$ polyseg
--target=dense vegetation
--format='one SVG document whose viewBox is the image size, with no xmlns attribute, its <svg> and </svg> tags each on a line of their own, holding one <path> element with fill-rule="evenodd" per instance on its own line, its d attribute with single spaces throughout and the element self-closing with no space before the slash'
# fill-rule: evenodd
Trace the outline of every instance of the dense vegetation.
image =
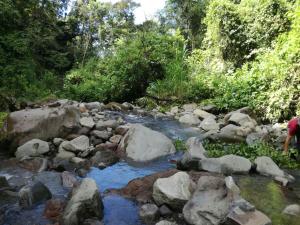
<svg viewBox="0 0 300 225">
<path fill-rule="evenodd" d="M 233 109 L 249 105 L 266 119 L 273 121 L 283 120 L 300 112 L 300 103 L 299 99 L 300 85 L 300 0 L 166 0 L 166 6 L 157 16 L 158 20 L 149 20 L 137 26 L 134 22 L 134 11 L 138 5 L 133 0 L 123 0 L 115 4 L 101 2 L 94 0 L 77 0 L 72 5 L 69 1 L 47 0 L 35 0 L 23 1 L 3 0 L 0 4 L 1 33 L 0 38 L 0 103 L 15 99 L 19 102 L 23 100 L 32 100 L 50 96 L 66 97 L 82 101 L 134 101 L 145 96 L 144 101 L 151 99 L 167 100 L 170 104 L 190 101 L 201 102 L 211 102 L 223 109 Z"/>
</svg>

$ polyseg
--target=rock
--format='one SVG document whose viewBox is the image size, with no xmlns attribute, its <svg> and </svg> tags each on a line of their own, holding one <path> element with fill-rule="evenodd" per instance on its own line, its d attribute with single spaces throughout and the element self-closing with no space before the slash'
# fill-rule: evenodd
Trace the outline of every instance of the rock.
<svg viewBox="0 0 300 225">
<path fill-rule="evenodd" d="M 206 176 L 201 176 L 197 184 L 197 187 L 192 197 L 186 204 L 183 209 L 183 213 L 185 220 L 188 224 L 195 225 L 205 225 L 203 224 L 216 225 L 221 224 L 229 212 L 232 201 L 232 198 L 230 192 L 226 187 L 225 183 L 224 178 L 220 177 Z"/>
<path fill-rule="evenodd" d="M 81 103 L 80 103 L 78 108 L 79 108 L 80 113 L 86 113 L 87 111 L 87 107 L 86 109 L 85 104 Z"/>
<path fill-rule="evenodd" d="M 36 157 L 32 158 L 27 158 L 27 157 L 19 161 L 18 165 L 23 168 L 32 171 L 37 172 L 41 172 L 47 170 L 48 166 L 48 160 L 45 158 Z"/>
<path fill-rule="evenodd" d="M 228 190 L 230 190 L 232 194 L 233 198 L 233 199 L 237 200 L 235 199 L 240 199 L 240 190 L 238 186 L 236 184 L 231 176 L 229 176 L 225 178 L 225 184 Z M 238 203 L 242 205 L 244 203 L 239 202 Z"/>
<path fill-rule="evenodd" d="M 154 225 L 177 225 L 177 223 L 168 221 L 167 220 L 163 220 L 159 222 Z"/>
<path fill-rule="evenodd" d="M 152 130 L 139 124 L 133 124 L 130 128 L 119 144 L 118 151 L 125 153 L 127 157 L 135 161 L 147 161 L 152 160 L 156 158 L 170 154 L 175 153 L 175 148 L 171 140 L 161 133 Z"/>
<path fill-rule="evenodd" d="M 74 190 L 71 198 L 67 204 L 63 214 L 62 221 L 62 225 L 79 225 L 83 223 L 85 219 L 96 217 L 97 218 L 102 219 L 103 215 L 103 204 L 95 181 L 89 178 L 84 178 L 79 186 Z"/>
<path fill-rule="evenodd" d="M 86 136 L 82 135 L 76 138 L 71 141 L 66 141 L 61 144 L 59 148 L 67 151 L 76 153 L 80 152 L 84 152 L 84 151 L 88 150 L 89 146 L 89 138 Z"/>
<path fill-rule="evenodd" d="M 74 157 L 70 159 L 70 163 L 71 162 L 78 165 L 84 165 L 86 162 L 86 160 L 78 157 Z"/>
<path fill-rule="evenodd" d="M 168 178 L 161 178 L 157 179 L 153 186 L 153 198 L 157 205 L 167 204 L 167 205 L 176 210 L 180 210 L 184 205 L 190 198 L 191 196 L 191 192 L 190 190 L 191 186 L 191 182 L 190 178 L 188 174 L 184 172 L 179 172 Z"/>
<path fill-rule="evenodd" d="M 210 118 L 215 119 L 216 117 L 216 116 L 212 114 L 200 109 L 197 109 L 193 111 L 193 114 L 200 118 L 201 119 L 205 119 Z"/>
<path fill-rule="evenodd" d="M 74 187 L 75 185 L 76 187 L 77 181 L 77 180 L 75 176 L 71 173 L 67 171 L 64 171 L 61 175 L 62 183 L 63 187 L 70 188 Z"/>
<path fill-rule="evenodd" d="M 198 168 L 199 160 L 205 158 L 206 158 L 206 152 L 201 142 L 201 138 L 193 137 L 192 137 L 188 139 L 186 143 L 187 150 L 184 154 L 182 158 L 178 163 L 177 165 L 179 169 L 190 170 L 197 170 Z"/>
<path fill-rule="evenodd" d="M 47 219 L 58 222 L 59 218 L 62 214 L 65 206 L 65 202 L 63 200 L 59 199 L 52 199 L 47 201 L 45 206 L 44 215 Z"/>
<path fill-rule="evenodd" d="M 214 172 L 226 174 L 248 174 L 251 168 L 251 162 L 247 159 L 246 158 L 234 155 L 226 155 L 219 158 L 212 158 L 202 159 L 199 163 L 199 169 L 211 172 Z"/>
<path fill-rule="evenodd" d="M 91 129 L 95 126 L 95 123 L 91 117 L 84 117 L 80 119 L 80 124 L 84 127 Z"/>
<path fill-rule="evenodd" d="M 48 188 L 42 183 L 40 182 L 35 182 L 34 184 L 25 186 L 20 190 L 18 195 L 19 199 L 19 205 L 23 208 L 30 208 L 34 205 L 38 203 L 40 203 L 49 199 L 53 196 L 52 195 Z"/>
<path fill-rule="evenodd" d="M 179 118 L 179 122 L 182 123 L 192 126 L 195 125 L 199 125 L 201 121 L 198 118 L 198 117 L 192 114 L 186 114 L 184 115 Z"/>
<path fill-rule="evenodd" d="M 232 124 L 229 124 L 221 129 L 220 132 L 215 135 L 214 134 L 215 138 L 216 139 L 223 142 L 232 143 L 236 143 L 245 142 L 245 137 L 252 131 L 250 130 L 245 130 L 242 128 Z"/>
<path fill-rule="evenodd" d="M 102 106 L 101 107 L 101 103 L 97 102 L 89 102 L 91 103 L 86 103 L 84 104 L 87 109 L 90 110 L 91 110 L 95 109 L 100 110 Z"/>
<path fill-rule="evenodd" d="M 115 120 L 108 120 L 106 121 L 101 121 L 97 122 L 96 126 L 96 130 L 106 130 L 107 128 L 111 128 L 116 129 L 118 126 L 119 125 L 117 121 Z"/>
<path fill-rule="evenodd" d="M 112 136 L 111 132 L 105 131 L 106 130 L 101 131 L 97 130 L 93 130 L 91 133 L 91 135 L 96 136 L 94 137 L 99 138 L 103 140 L 107 140 Z"/>
<path fill-rule="evenodd" d="M 229 118 L 228 122 L 236 125 L 244 127 L 248 127 L 252 129 L 254 129 L 257 124 L 257 122 L 248 115 L 243 113 L 237 112 L 233 112 Z"/>
<path fill-rule="evenodd" d="M 115 102 L 111 102 L 107 104 L 104 106 L 105 109 L 113 111 L 126 111 L 128 108 L 125 106 L 119 103 Z"/>
<path fill-rule="evenodd" d="M 112 136 L 109 140 L 112 144 L 113 143 L 119 144 L 120 140 L 121 142 L 122 136 L 120 135 L 116 135 Z"/>
<path fill-rule="evenodd" d="M 300 205 L 296 204 L 291 204 L 293 205 L 288 205 L 283 211 L 284 214 L 295 216 L 300 216 Z"/>
<path fill-rule="evenodd" d="M 78 108 L 73 106 L 63 106 L 65 107 L 52 108 L 44 107 L 46 108 L 28 109 L 14 112 L 10 113 L 5 123 L 6 125 L 3 129 L 4 134 L 11 143 L 10 147 L 12 150 L 30 140 L 35 139 L 48 140 L 57 137 L 64 137 L 79 126 L 80 115 Z"/>
<path fill-rule="evenodd" d="M 119 144 L 109 142 L 105 142 L 105 143 L 100 144 L 96 146 L 96 151 L 107 150 L 115 151 L 117 149 L 118 145 Z"/>
<path fill-rule="evenodd" d="M 46 142 L 38 139 L 34 139 L 32 140 L 27 142 L 21 146 L 17 148 L 17 150 L 15 154 L 16 158 L 20 160 L 21 159 L 24 157 L 35 157 L 40 156 L 50 151 L 49 144 Z"/>
<path fill-rule="evenodd" d="M 246 143 L 250 146 L 252 146 L 259 143 L 266 142 L 267 142 L 269 138 L 267 133 L 257 132 L 253 133 L 251 133 L 247 136 L 246 141 Z"/>
<path fill-rule="evenodd" d="M 56 158 L 61 159 L 70 159 L 75 157 L 76 156 L 75 153 L 67 151 L 63 149 L 60 149 L 58 155 L 57 153 Z"/>
<path fill-rule="evenodd" d="M 153 223 L 158 217 L 159 215 L 159 211 L 158 207 L 154 204 L 146 204 L 142 206 L 139 212 L 140 217 L 144 223 L 149 224 Z"/>
<path fill-rule="evenodd" d="M 103 150 L 101 151 L 97 151 L 95 155 L 91 158 L 91 164 L 96 167 L 101 167 L 101 168 L 105 167 L 110 166 L 118 162 L 119 160 L 119 159 L 112 151 L 108 150 Z"/>
<path fill-rule="evenodd" d="M 126 125 L 121 125 L 123 126 L 118 126 L 115 131 L 115 132 L 117 135 L 121 135 L 124 136 L 127 132 L 129 130 L 130 126 Z"/>
<path fill-rule="evenodd" d="M 57 147 L 65 140 L 61 138 L 54 138 L 53 140 L 53 144 Z"/>
<path fill-rule="evenodd" d="M 219 126 L 214 118 L 210 117 L 205 118 L 202 122 L 201 122 L 199 127 L 205 131 L 209 131 L 214 130 L 212 131 L 217 131 L 219 130 Z"/>
<path fill-rule="evenodd" d="M 170 111 L 171 114 L 174 115 L 179 113 L 179 107 L 177 106 L 175 106 L 171 108 Z"/>
<path fill-rule="evenodd" d="M 2 176 L 0 176 L 0 190 L 8 188 L 10 188 L 8 181 L 7 181 L 6 177 Z"/>
<path fill-rule="evenodd" d="M 256 166 L 256 171 L 261 174 L 267 176 L 271 176 L 275 178 L 275 180 L 279 181 L 280 182 L 285 186 L 286 186 L 288 182 L 292 182 L 296 179 L 294 177 L 286 173 L 277 166 L 277 164 L 269 157 L 263 156 L 255 159 L 254 163 Z"/>
<path fill-rule="evenodd" d="M 189 112 L 193 112 L 197 107 L 198 106 L 194 103 L 190 103 L 192 104 L 187 104 L 183 105 L 183 107 L 184 111 Z"/>
<path fill-rule="evenodd" d="M 169 207 L 165 205 L 161 205 L 163 206 L 160 206 L 159 210 L 159 214 L 162 216 L 168 216 L 172 214 L 172 212 L 169 208 Z"/>
<path fill-rule="evenodd" d="M 125 110 L 133 110 L 134 109 L 134 105 L 130 104 L 132 103 L 125 102 L 123 103 L 122 104 Z"/>
<path fill-rule="evenodd" d="M 40 182 L 47 187 L 53 196 L 63 196 L 65 193 L 63 189 L 62 182 L 61 174 L 57 172 L 51 171 L 42 171 L 44 172 L 37 173 L 37 174 L 33 176 L 33 181 L 36 182 Z"/>
<path fill-rule="evenodd" d="M 83 223 L 83 225 L 104 225 L 101 221 L 93 219 L 86 219 Z"/>
<path fill-rule="evenodd" d="M 203 110 L 209 113 L 214 113 L 212 114 L 217 113 L 218 113 L 218 110 L 216 106 L 214 105 L 206 105 L 202 107 L 202 111 Z"/>
<path fill-rule="evenodd" d="M 226 219 L 225 225 L 271 225 L 271 221 L 266 215 L 261 212 L 257 210 L 251 211 L 246 212 L 239 208 L 240 207 L 235 207 L 229 214 Z"/>
</svg>

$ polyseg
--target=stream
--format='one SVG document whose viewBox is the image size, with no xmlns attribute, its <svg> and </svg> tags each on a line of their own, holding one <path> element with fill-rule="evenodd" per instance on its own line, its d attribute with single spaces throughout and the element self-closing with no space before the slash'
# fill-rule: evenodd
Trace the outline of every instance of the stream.
<svg viewBox="0 0 300 225">
<path fill-rule="evenodd" d="M 289 204 L 300 204 L 300 171 L 288 171 L 296 178 L 296 182 L 289 188 L 284 188 L 274 182 L 269 178 L 257 175 L 239 176 L 234 177 L 241 190 L 241 195 L 271 218 L 273 225 L 300 225 L 300 220 L 280 213 Z M 121 161 L 111 166 L 101 170 L 97 168 L 92 168 L 87 175 L 87 177 L 93 178 L 96 182 L 101 193 L 108 189 L 115 188 L 121 188 L 127 185 L 128 181 L 172 168 L 176 167 L 171 161 L 182 156 L 182 152 L 177 153 L 145 164 L 134 165 Z M 106 195 L 103 197 L 104 209 L 104 217 L 103 221 L 105 225 L 142 225 L 138 215 L 138 206 L 136 202 L 117 195 Z M 156 119 L 150 116 L 140 116 L 129 114 L 129 115 L 116 112 L 109 112 L 113 118 L 121 116 L 126 122 L 133 123 L 140 123 L 154 130 L 160 131 L 173 140 L 179 139 L 184 141 L 193 136 L 200 136 L 199 130 L 185 127 L 175 120 L 164 118 L 160 118 Z M 3 193 L 0 193 L 0 210 L 5 210 L 4 219 L 4 225 L 44 225 L 52 223 L 43 217 L 44 204 L 37 205 L 32 210 L 22 210 L 19 208 L 15 198 L 5 196 Z M 0 175 L 4 175 L 8 178 L 10 183 L 19 182 L 18 176 L 23 179 L 30 178 L 33 174 L 27 171 L 12 168 L 7 165 L 2 164 L 0 158 Z M 58 190 L 58 197 L 66 198 L 68 190 Z"/>
</svg>

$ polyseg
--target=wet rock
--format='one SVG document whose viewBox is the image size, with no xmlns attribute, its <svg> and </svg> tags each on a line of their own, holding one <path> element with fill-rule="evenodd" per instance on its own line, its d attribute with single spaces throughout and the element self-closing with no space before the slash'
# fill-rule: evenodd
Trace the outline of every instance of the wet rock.
<svg viewBox="0 0 300 225">
<path fill-rule="evenodd" d="M 179 172 L 168 178 L 161 178 L 157 179 L 153 186 L 153 198 L 158 205 L 166 204 L 172 208 L 179 211 L 190 198 L 191 196 L 191 182 L 190 178 L 188 174 L 184 172 Z"/>
<path fill-rule="evenodd" d="M 89 147 L 89 138 L 86 136 L 82 135 L 76 138 L 71 141 L 66 141 L 61 144 L 59 148 L 67 151 L 76 153 L 81 152 L 82 152 L 86 151 Z"/>
<path fill-rule="evenodd" d="M 190 103 L 192 104 L 186 104 L 182 106 L 184 107 L 181 107 L 185 110 L 183 111 L 189 112 L 193 112 L 197 107 L 198 106 L 194 103 Z"/>
<path fill-rule="evenodd" d="M 65 140 L 61 138 L 54 138 L 53 140 L 53 144 L 57 147 Z"/>
<path fill-rule="evenodd" d="M 35 182 L 34 184 L 28 185 L 24 187 L 20 190 L 18 195 L 19 201 L 19 205 L 23 208 L 30 208 L 34 205 L 38 203 L 40 203 L 49 199 L 53 196 L 52 195 L 48 188 L 42 183 L 40 182 Z"/>
<path fill-rule="evenodd" d="M 163 206 L 160 206 L 159 210 L 159 214 L 162 216 L 168 216 L 172 214 L 173 213 L 169 208 L 169 207 L 165 205 L 161 205 Z"/>
<path fill-rule="evenodd" d="M 214 118 L 210 117 L 206 118 L 201 122 L 199 127 L 205 131 L 218 131 L 219 129 L 219 125 Z"/>
<path fill-rule="evenodd" d="M 101 168 L 105 167 L 110 166 L 118 162 L 119 160 L 119 159 L 112 151 L 108 150 L 103 150 L 101 151 L 97 151 L 95 155 L 91 158 L 91 164 L 96 167 L 101 167 Z"/>
<path fill-rule="evenodd" d="M 107 128 L 111 128 L 116 129 L 118 126 L 119 125 L 117 121 L 115 120 L 108 120 L 106 121 L 101 121 L 97 122 L 96 126 L 96 130 L 106 130 Z"/>
<path fill-rule="evenodd" d="M 84 104 L 85 106 L 88 110 L 92 110 L 95 109 L 100 110 L 101 108 L 102 107 L 100 102 L 89 102 L 91 103 L 86 103 Z"/>
<path fill-rule="evenodd" d="M 0 177 L 0 190 L 5 189 L 10 187 L 8 182 L 6 178 L 7 177 L 1 176 Z"/>
<path fill-rule="evenodd" d="M 79 186 L 74 190 L 71 198 L 67 204 L 63 214 L 62 221 L 62 225 L 79 225 L 83 223 L 87 219 L 95 217 L 101 219 L 102 219 L 103 215 L 103 204 L 95 181 L 89 178 L 84 178 Z"/>
<path fill-rule="evenodd" d="M 177 223 L 168 221 L 167 220 L 164 220 L 160 221 L 154 225 L 177 225 Z"/>
<path fill-rule="evenodd" d="M 77 185 L 77 180 L 75 176 L 71 173 L 67 171 L 64 171 L 61 175 L 62 183 L 63 187 L 70 188 L 71 188 Z"/>
<path fill-rule="evenodd" d="M 40 156 L 50 151 L 49 145 L 48 142 L 43 141 L 38 139 L 34 139 L 27 142 L 21 146 L 17 148 L 17 150 L 15 154 L 16 158 L 20 160 L 21 159 L 24 157 L 35 157 Z"/>
<path fill-rule="evenodd" d="M 291 204 L 293 205 L 288 205 L 283 211 L 284 214 L 295 216 L 300 216 L 300 205 L 296 204 Z"/>
<path fill-rule="evenodd" d="M 277 164 L 269 157 L 263 156 L 255 159 L 254 163 L 256 166 L 256 171 L 261 174 L 267 176 L 271 176 L 280 181 L 285 185 L 289 182 L 290 182 L 294 181 L 294 177 L 290 176 L 292 175 L 287 174 L 277 166 Z"/>
<path fill-rule="evenodd" d="M 37 174 L 33 177 L 33 181 L 36 182 L 40 182 L 42 183 L 49 189 L 53 196 L 61 196 L 65 193 L 63 190 L 61 175 L 60 173 L 52 171 L 44 171 Z"/>
<path fill-rule="evenodd" d="M 192 225 L 201 225 L 205 224 L 216 225 L 220 224 L 225 218 L 229 212 L 232 201 L 232 199 L 228 189 L 226 187 L 224 178 L 219 177 L 207 176 L 202 176 L 197 183 L 197 187 L 192 197 L 183 208 L 183 214 L 186 222 Z"/>
<path fill-rule="evenodd" d="M 19 146 L 30 140 L 35 139 L 48 140 L 57 137 L 64 137 L 74 129 L 78 128 L 80 119 L 79 112 L 78 108 L 73 106 L 65 106 L 63 107 L 53 108 L 43 107 L 45 108 L 30 109 L 18 111 L 10 113 L 8 117 L 6 122 L 7 126 L 4 127 L 4 132 L 10 142 L 11 140 L 11 149 L 15 151 L 15 147 Z"/>
<path fill-rule="evenodd" d="M 101 131 L 97 130 L 95 130 L 91 132 L 91 135 L 97 137 L 95 138 L 99 138 L 103 140 L 107 140 L 112 136 L 111 132 L 105 131 L 106 130 Z"/>
<path fill-rule="evenodd" d="M 211 172 L 214 172 L 228 174 L 248 174 L 251 168 L 251 162 L 247 159 L 246 158 L 234 155 L 226 155 L 219 158 L 212 158 L 202 159 L 199 163 L 199 169 Z"/>
<path fill-rule="evenodd" d="M 65 206 L 65 202 L 63 200 L 59 199 L 51 199 L 46 202 L 44 213 L 44 216 L 48 219 L 55 222 L 58 222 L 60 217 L 62 214 Z"/>
<path fill-rule="evenodd" d="M 80 124 L 84 127 L 91 129 L 95 126 L 95 122 L 94 122 L 92 117 L 84 117 L 80 119 Z"/>
<path fill-rule="evenodd" d="M 185 124 L 192 126 L 197 125 L 199 125 L 201 121 L 198 118 L 198 117 L 192 114 L 186 114 L 184 115 L 179 118 L 179 122 Z"/>
<path fill-rule="evenodd" d="M 25 158 L 19 161 L 18 164 L 21 167 L 28 170 L 36 172 L 41 172 L 47 170 L 48 166 L 48 160 L 45 158 L 36 157 L 32 158 Z"/>
<path fill-rule="evenodd" d="M 195 115 L 201 119 L 205 119 L 210 118 L 215 119 L 216 117 L 216 116 L 212 114 L 200 109 L 197 109 L 193 111 L 194 115 Z"/>
<path fill-rule="evenodd" d="M 251 211 L 244 211 L 240 208 L 239 207 L 235 207 L 228 215 L 224 224 L 227 225 L 271 225 L 271 221 L 266 215 L 261 212 L 257 210 Z"/>
<path fill-rule="evenodd" d="M 153 223 L 158 217 L 159 215 L 159 211 L 158 207 L 154 204 L 146 204 L 142 206 L 139 212 L 140 217 L 144 223 L 149 224 Z"/>
<path fill-rule="evenodd" d="M 108 140 L 113 143 L 119 144 L 120 140 L 121 142 L 122 136 L 120 135 L 115 135 L 113 136 Z"/>
<path fill-rule="evenodd" d="M 118 151 L 122 152 L 129 158 L 135 161 L 145 161 L 152 160 L 156 158 L 170 154 L 175 153 L 175 148 L 171 140 L 161 133 L 150 129 L 139 124 L 133 124 L 130 128 L 126 134 L 121 141 L 118 147 Z"/>
</svg>

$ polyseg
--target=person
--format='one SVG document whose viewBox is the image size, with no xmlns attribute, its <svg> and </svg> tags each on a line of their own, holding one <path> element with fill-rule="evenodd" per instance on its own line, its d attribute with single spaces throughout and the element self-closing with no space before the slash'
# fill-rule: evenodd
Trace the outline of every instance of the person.
<svg viewBox="0 0 300 225">
<path fill-rule="evenodd" d="M 288 132 L 284 145 L 284 154 L 288 154 L 288 151 L 289 145 L 294 137 L 295 139 L 295 146 L 294 146 L 298 151 L 299 154 L 300 152 L 300 118 L 298 117 L 296 117 L 292 119 L 288 122 Z"/>
</svg>

